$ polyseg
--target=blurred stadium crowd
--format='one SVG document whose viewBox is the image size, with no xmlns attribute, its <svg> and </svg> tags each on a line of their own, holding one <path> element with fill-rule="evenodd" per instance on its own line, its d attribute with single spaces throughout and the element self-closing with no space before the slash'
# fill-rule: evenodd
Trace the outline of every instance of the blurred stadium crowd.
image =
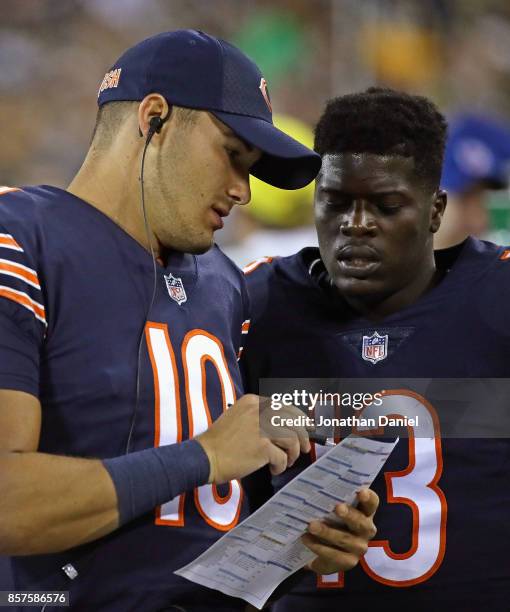
<svg viewBox="0 0 510 612">
<path fill-rule="evenodd" d="M 159 31 L 188 27 L 202 29 L 237 44 L 261 66 L 269 85 L 274 109 L 286 115 L 278 119 L 299 138 L 308 141 L 313 137 L 309 127 L 315 122 L 328 98 L 377 84 L 429 95 L 454 122 L 464 113 L 476 114 L 477 136 L 469 132 L 451 154 L 454 175 L 448 187 L 473 194 L 471 179 L 484 179 L 483 187 L 505 187 L 510 137 L 504 126 L 510 118 L 510 3 L 501 0 L 295 0 L 2 0 L 0 34 L 0 114 L 2 141 L 0 152 L 0 185 L 47 183 L 65 187 L 82 161 L 95 121 L 95 92 L 110 63 L 132 43 Z M 259 256 L 291 252 L 314 240 L 311 224 L 311 192 L 282 194 L 253 184 L 253 205 L 235 213 L 218 240 L 241 265 Z M 502 242 L 510 242 L 510 211 L 507 190 L 490 191 L 487 204 L 471 203 L 475 218 L 472 230 Z M 485 121 L 497 120 L 495 136 Z M 490 129 L 489 142 L 483 140 Z"/>
</svg>

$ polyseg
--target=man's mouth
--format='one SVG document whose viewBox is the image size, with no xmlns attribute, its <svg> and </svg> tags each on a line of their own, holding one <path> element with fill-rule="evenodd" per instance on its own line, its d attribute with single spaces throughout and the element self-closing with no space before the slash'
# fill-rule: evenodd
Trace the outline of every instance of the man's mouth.
<svg viewBox="0 0 510 612">
<path fill-rule="evenodd" d="M 348 245 L 343 247 L 337 252 L 336 257 L 342 273 L 349 276 L 353 276 L 357 278 L 365 278 L 372 274 L 380 265 L 380 258 L 376 250 L 371 247 L 365 245 L 361 246 Z"/>
<path fill-rule="evenodd" d="M 230 212 L 229 208 L 218 205 L 212 205 L 211 209 L 213 220 L 214 230 L 223 228 L 224 225 L 223 218 L 228 216 Z"/>
</svg>

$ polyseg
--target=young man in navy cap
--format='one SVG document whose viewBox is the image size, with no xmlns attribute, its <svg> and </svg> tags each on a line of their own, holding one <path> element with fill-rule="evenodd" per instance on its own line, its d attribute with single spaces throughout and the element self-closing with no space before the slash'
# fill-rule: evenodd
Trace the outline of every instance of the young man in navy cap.
<svg viewBox="0 0 510 612">
<path fill-rule="evenodd" d="M 0 553 L 11 555 L 16 589 L 70 591 L 71 609 L 85 611 L 238 610 L 242 603 L 174 576 L 173 571 L 193 559 L 246 514 L 238 479 L 266 464 L 277 474 L 309 448 L 307 432 L 289 428 L 286 439 L 276 441 L 260 437 L 258 397 L 242 395 L 237 357 L 249 320 L 246 293 L 240 273 L 213 244 L 213 235 L 234 205 L 250 201 L 249 173 L 282 188 L 299 188 L 314 178 L 321 164 L 318 156 L 273 127 L 266 83 L 255 65 L 234 47 L 200 32 L 180 31 L 158 35 L 129 49 L 107 73 L 98 92 L 99 115 L 92 144 L 83 165 L 67 190 L 47 186 L 2 189 L 0 217 L 0 450 Z M 335 537 L 326 540 L 313 567 L 317 572 L 346 567 L 375 530 L 371 519 L 377 505 L 376 495 L 365 491 L 365 503 L 346 518 L 352 531 L 353 549 L 337 550 Z"/>
</svg>

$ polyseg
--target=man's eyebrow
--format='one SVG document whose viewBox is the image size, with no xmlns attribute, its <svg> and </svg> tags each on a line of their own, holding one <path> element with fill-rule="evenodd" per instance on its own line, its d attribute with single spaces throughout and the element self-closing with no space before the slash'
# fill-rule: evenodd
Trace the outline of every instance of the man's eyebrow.
<svg viewBox="0 0 510 612">
<path fill-rule="evenodd" d="M 409 192 L 405 189 L 401 188 L 393 188 L 387 189 L 388 188 L 383 188 L 379 190 L 375 189 L 370 192 L 377 196 L 394 195 L 405 195 Z"/>
</svg>

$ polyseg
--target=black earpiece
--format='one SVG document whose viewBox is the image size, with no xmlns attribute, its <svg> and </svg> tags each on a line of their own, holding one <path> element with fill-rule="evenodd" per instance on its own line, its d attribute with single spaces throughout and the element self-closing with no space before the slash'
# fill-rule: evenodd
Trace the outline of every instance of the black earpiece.
<svg viewBox="0 0 510 612">
<path fill-rule="evenodd" d="M 157 116 L 152 117 L 149 122 L 149 129 L 147 135 L 147 144 L 151 140 L 152 136 L 156 133 L 160 133 L 163 125 L 168 119 L 170 117 L 171 111 L 170 109 L 165 117 Z"/>
<path fill-rule="evenodd" d="M 154 133 L 158 133 L 160 132 L 166 118 L 162 120 L 161 116 L 155 116 L 150 119 L 149 126 L 149 131 L 151 131 Z"/>
<path fill-rule="evenodd" d="M 150 141 L 152 137 L 155 133 L 160 133 L 163 125 L 168 119 L 171 113 L 170 109 L 165 117 L 157 116 L 152 117 L 149 122 L 149 129 L 147 135 L 146 144 Z M 143 134 L 139 126 L 139 136 L 143 138 Z"/>
</svg>

